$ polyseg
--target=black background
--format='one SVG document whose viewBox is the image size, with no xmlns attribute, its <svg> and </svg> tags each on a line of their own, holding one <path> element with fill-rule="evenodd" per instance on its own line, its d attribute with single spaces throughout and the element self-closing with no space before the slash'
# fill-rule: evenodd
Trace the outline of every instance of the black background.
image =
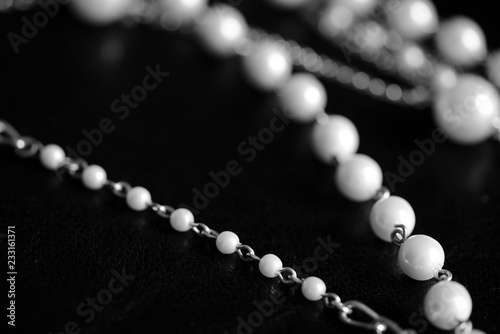
<svg viewBox="0 0 500 334">
<path fill-rule="evenodd" d="M 269 124 L 276 101 L 274 95 L 258 93 L 245 83 L 238 58 L 219 61 L 206 56 L 191 37 L 144 27 L 130 29 L 119 26 L 97 28 L 84 25 L 64 9 L 15 55 L 6 34 L 21 31 L 23 15 L 31 19 L 33 12 L 1 15 L 0 114 L 20 131 L 44 142 L 74 147 L 85 138 L 81 131 L 95 129 L 103 118 L 109 118 L 115 127 L 85 159 L 105 167 L 111 180 L 122 180 L 149 188 L 155 201 L 173 205 L 193 203 L 193 188 L 202 189 L 211 180 L 208 173 L 223 170 L 228 161 L 237 160 L 243 169 L 196 217 L 218 231 L 233 230 L 260 255 L 274 253 L 303 276 L 302 261 L 312 256 L 320 238 L 329 238 L 339 244 L 331 256 L 308 274 L 324 278 L 329 290 L 338 293 L 344 300 L 359 299 L 380 313 L 423 334 L 437 332 L 424 318 L 421 306 L 426 291 L 434 282 L 417 282 L 406 277 L 397 266 L 397 247 L 380 241 L 369 228 L 368 217 L 371 203 L 352 203 L 340 196 L 333 183 L 332 170 L 312 157 L 307 140 L 309 127 L 289 125 L 250 163 L 238 151 L 237 146 Z M 75 321 L 83 333 L 196 332 L 237 333 L 238 316 L 245 320 L 258 309 L 254 304 L 282 294 L 287 299 L 253 331 L 265 333 L 353 333 L 359 331 L 342 323 L 334 312 L 320 303 L 310 302 L 275 279 L 267 279 L 258 272 L 257 264 L 220 254 L 211 239 L 198 238 L 194 233 L 177 233 L 152 212 L 132 212 L 121 199 L 107 191 L 91 192 L 67 176 L 63 182 L 33 159 L 23 160 L 7 148 L 1 148 L 0 207 L 1 233 L 6 233 L 6 225 L 15 225 L 17 233 L 16 331 L 28 328 L 37 333 L 61 333 L 68 322 Z M 397 184 L 395 194 L 405 198 L 413 205 L 418 219 L 414 234 L 427 234 L 440 241 L 446 251 L 446 267 L 470 291 L 474 304 L 471 321 L 487 333 L 500 332 L 500 150 L 497 142 L 490 141 L 470 148 L 443 142 L 405 182 Z M 384 171 L 398 172 L 399 156 L 407 157 L 417 148 L 413 140 L 429 138 L 434 128 L 430 110 L 414 110 L 390 106 L 333 84 L 327 84 L 329 102 L 327 112 L 346 115 L 357 125 L 361 138 L 360 151 L 376 158 Z M 250 22 L 312 46 L 325 47 L 292 15 L 273 10 L 260 1 L 244 0 L 239 6 Z M 141 83 L 146 73 L 145 66 L 157 66 L 171 75 L 122 121 L 111 110 L 111 102 Z M 495 2 L 440 2 L 436 4 L 442 16 L 461 13 L 478 20 L 488 36 L 490 49 L 499 45 Z M 124 269 L 136 278 L 87 324 L 75 311 L 78 305 L 107 287 L 114 270 Z M 3 313 L 7 305 L 5 283 L 1 291 Z"/>
</svg>

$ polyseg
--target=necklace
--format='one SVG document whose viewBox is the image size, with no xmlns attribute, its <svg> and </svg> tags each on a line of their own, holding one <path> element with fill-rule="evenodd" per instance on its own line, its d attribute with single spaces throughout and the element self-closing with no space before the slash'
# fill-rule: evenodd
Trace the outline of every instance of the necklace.
<svg viewBox="0 0 500 334">
<path fill-rule="evenodd" d="M 414 212 L 402 198 L 390 197 L 388 191 L 381 188 L 382 172 L 372 159 L 361 155 L 350 157 L 356 152 L 358 144 L 357 132 L 351 122 L 339 116 L 326 116 L 322 111 L 326 104 L 326 97 L 321 85 L 309 75 L 294 75 L 279 92 L 283 100 L 288 102 L 286 116 L 297 121 L 318 121 L 313 136 L 317 155 L 326 162 L 331 162 L 333 156 L 338 164 L 336 175 L 339 189 L 346 197 L 356 201 L 363 201 L 373 198 L 379 200 L 372 211 L 374 231 L 383 239 L 399 244 L 402 250 L 409 249 L 407 257 L 412 258 L 417 251 L 427 247 L 433 255 L 438 253 L 437 258 L 432 258 L 428 270 L 415 270 L 416 263 L 400 261 L 403 271 L 415 279 L 426 280 L 435 277 L 442 281 L 434 286 L 457 295 L 457 299 L 471 298 L 463 287 L 451 281 L 451 273 L 436 267 L 443 266 L 444 256 L 441 246 L 431 238 L 423 236 L 407 238 L 414 226 Z M 326 285 L 319 278 L 311 277 L 304 280 L 298 278 L 296 272 L 290 268 L 283 268 L 280 260 L 271 254 L 259 258 L 249 246 L 240 244 L 237 236 L 231 232 L 218 233 L 203 224 L 195 223 L 192 215 L 187 209 L 178 209 L 174 211 L 171 207 L 154 203 L 146 189 L 138 187 L 132 188 L 127 183 L 108 181 L 104 170 L 97 166 L 87 166 L 83 161 L 66 157 L 61 148 L 53 145 L 44 146 L 33 140 L 19 136 L 11 126 L 3 122 L 3 142 L 15 147 L 21 155 L 31 156 L 40 153 L 41 160 L 45 167 L 55 170 L 63 167 L 75 176 L 81 175 L 84 184 L 91 189 L 99 189 L 105 185 L 111 187 L 117 195 L 126 197 L 128 205 L 135 210 L 151 208 L 163 217 L 169 217 L 173 228 L 180 231 L 194 230 L 197 234 L 216 239 L 217 248 L 223 253 L 237 253 L 244 259 L 259 260 L 259 268 L 265 276 L 279 277 L 284 284 L 301 283 L 303 295 L 310 300 L 324 299 L 327 306 L 338 309 L 342 320 L 353 325 L 372 329 L 376 331 L 384 331 L 388 328 L 400 331 L 399 327 L 389 320 L 378 315 L 359 302 L 342 302 L 336 294 L 326 293 Z M 247 56 L 245 64 L 246 72 L 253 84 L 264 89 L 275 89 L 286 81 L 286 71 L 292 71 L 286 60 L 286 54 L 296 46 L 282 42 L 269 42 L 260 34 L 256 39 L 259 47 L 256 51 L 246 45 L 221 45 L 219 41 L 204 41 L 212 51 L 223 53 L 234 49 Z M 461 315 L 450 324 L 443 325 L 444 319 L 431 320 L 436 326 L 447 329 L 472 327 L 467 321 L 471 311 L 462 311 L 468 316 Z M 215 24 L 210 20 L 227 19 L 233 24 L 239 20 L 233 9 L 221 6 L 213 9 L 217 15 L 203 24 Z M 313 67 L 310 54 L 304 49 L 299 48 L 294 59 L 301 61 L 304 68 Z M 356 309 L 375 318 L 370 323 L 363 323 L 352 320 L 350 316 Z M 277 72 L 259 70 L 263 59 L 275 58 L 273 68 L 268 68 Z M 327 69 L 335 69 L 334 61 L 321 60 L 325 67 L 320 67 L 319 72 L 330 73 Z M 360 179 L 358 170 L 368 170 L 370 175 L 366 180 Z M 302 92 L 306 87 L 314 98 L 304 100 Z M 348 140 L 340 142 L 340 138 L 334 137 L 341 132 L 346 132 Z M 452 300 L 445 310 L 456 308 L 457 304 Z M 342 145 L 323 145 L 328 140 Z M 395 97 L 399 94 L 388 94 L 386 90 L 386 97 Z M 214 32 L 207 28 L 201 34 Z M 432 289 L 427 296 L 432 300 Z M 355 179 L 357 183 L 351 184 L 350 179 Z M 404 258 L 404 251 L 400 251 L 400 256 Z M 393 224 L 396 220 L 404 224 Z M 402 100 L 388 98 L 397 102 Z M 413 241 L 418 246 L 411 246 Z M 408 101 L 425 101 L 417 99 Z M 240 28 L 242 35 L 245 29 Z"/>
</svg>

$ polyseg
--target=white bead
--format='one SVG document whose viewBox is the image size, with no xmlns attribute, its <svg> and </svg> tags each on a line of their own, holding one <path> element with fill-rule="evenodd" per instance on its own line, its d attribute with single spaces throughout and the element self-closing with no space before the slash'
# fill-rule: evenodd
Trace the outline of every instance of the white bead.
<svg viewBox="0 0 500 334">
<path fill-rule="evenodd" d="M 344 7 L 349 9 L 352 13 L 358 16 L 365 16 L 371 13 L 375 8 L 377 6 L 378 0 L 334 0 L 332 2 L 340 6 L 344 6 Z"/>
<path fill-rule="evenodd" d="M 422 38 L 436 31 L 439 23 L 436 9 L 431 1 L 427 0 L 403 0 L 397 8 L 395 9 L 390 17 L 390 24 L 403 38 L 412 39 L 417 39 Z"/>
<path fill-rule="evenodd" d="M 478 24 L 470 19 L 465 17 L 455 17 L 444 22 L 440 28 L 436 35 L 436 45 L 439 52 L 442 56 L 455 65 L 462 66 L 471 66 L 476 64 L 481 61 L 486 57 L 487 51 L 485 36 L 482 30 Z"/>
<path fill-rule="evenodd" d="M 452 88 L 456 85 L 457 81 L 457 74 L 454 68 L 448 65 L 442 64 L 438 64 L 435 68 L 434 74 L 432 80 L 432 86 L 434 90 L 438 91 L 446 90 Z"/>
<path fill-rule="evenodd" d="M 82 19 L 88 23 L 96 25 L 105 25 L 113 23 L 119 20 L 125 15 L 127 7 L 131 5 L 131 0 L 72 0 L 70 4 L 74 12 Z"/>
<path fill-rule="evenodd" d="M 322 11 L 319 26 L 319 28 L 324 35 L 333 37 L 338 35 L 343 34 L 353 25 L 354 19 L 354 15 L 352 11 L 348 8 L 344 6 L 338 5 L 334 2 L 330 2 L 330 5 L 326 7 L 324 11 Z"/>
<path fill-rule="evenodd" d="M 444 264 L 445 258 L 444 250 L 437 240 L 425 235 L 416 235 L 410 237 L 404 241 L 400 248 L 398 255 L 398 261 L 401 268 L 405 274 L 414 279 L 422 281 L 430 279 L 434 277 L 434 271 L 442 268 Z"/>
<path fill-rule="evenodd" d="M 297 9 L 303 6 L 310 1 L 308 0 L 267 0 L 267 2 L 276 7 L 283 9 Z"/>
<path fill-rule="evenodd" d="M 194 217 L 191 211 L 187 209 L 183 208 L 179 208 L 172 212 L 170 216 L 170 223 L 173 229 L 180 232 L 185 232 L 189 230 L 190 230 L 194 223 Z"/>
<path fill-rule="evenodd" d="M 316 277 L 312 276 L 305 279 L 302 284 L 301 289 L 302 293 L 306 299 L 313 301 L 320 300 L 326 292 L 326 286 L 324 282 L 320 279 Z"/>
<path fill-rule="evenodd" d="M 290 77 L 292 72 L 292 63 L 289 54 L 283 46 L 275 41 L 268 40 L 261 42 L 252 50 L 250 54 L 244 57 L 242 61 L 244 73 L 250 84 L 259 89 L 266 91 L 270 91 L 282 87 Z"/>
<path fill-rule="evenodd" d="M 395 57 L 398 67 L 399 71 L 403 73 L 408 73 L 412 74 L 422 69 L 426 64 L 427 58 L 423 50 L 420 46 L 415 43 L 406 43 L 402 48 L 397 51 Z"/>
<path fill-rule="evenodd" d="M 361 53 L 368 53 L 373 52 L 379 50 L 386 45 L 388 38 L 389 38 L 387 32 L 381 25 L 374 21 L 368 21 L 364 26 L 355 27 L 354 32 L 354 39 L 356 42 L 356 46 L 360 48 Z"/>
<path fill-rule="evenodd" d="M 497 86 L 500 87 L 500 50 L 497 50 L 489 55 L 487 61 L 487 71 L 489 79 Z"/>
<path fill-rule="evenodd" d="M 161 4 L 163 8 L 164 14 L 168 14 L 168 17 L 175 17 L 181 24 L 185 24 L 194 19 L 200 15 L 206 10 L 208 9 L 208 0 L 161 0 Z"/>
<path fill-rule="evenodd" d="M 500 113 L 500 98 L 498 92 L 491 83 L 479 76 L 471 74 L 459 75 L 456 85 L 452 88 L 438 92 L 434 106 L 434 117 L 438 126 L 442 128 L 449 138 L 461 144 L 475 144 L 483 141 L 489 137 L 494 133 L 493 121 Z"/>
<path fill-rule="evenodd" d="M 371 158 L 362 154 L 356 154 L 341 160 L 335 175 L 336 185 L 341 193 L 350 200 L 361 202 L 371 199 L 382 186 L 382 171 L 379 165 Z"/>
<path fill-rule="evenodd" d="M 234 233 L 229 231 L 225 231 L 221 233 L 220 233 L 216 240 L 216 246 L 219 251 L 224 254 L 232 254 L 232 253 L 236 252 L 236 248 L 237 246 L 240 242 L 239 237 Z"/>
<path fill-rule="evenodd" d="M 370 224 L 375 234 L 381 239 L 388 242 L 391 242 L 391 234 L 394 230 L 396 225 L 405 225 L 406 238 L 413 232 L 416 218 L 414 211 L 409 203 L 403 198 L 396 196 L 391 196 L 388 198 L 378 200 L 373 206 L 370 213 Z"/>
<path fill-rule="evenodd" d="M 235 49 L 239 47 L 243 42 L 248 30 L 247 24 L 241 13 L 233 7 L 222 4 L 218 4 L 211 7 L 200 20 L 196 28 L 196 32 L 203 46 L 213 55 L 222 57 L 231 55 Z"/>
<path fill-rule="evenodd" d="M 424 308 L 427 319 L 435 326 L 443 330 L 451 330 L 457 327 L 462 322 L 468 321 L 472 311 L 472 300 L 470 295 L 466 288 L 459 283 L 452 281 L 441 281 L 432 286 L 427 293 L 424 302 Z"/>
<path fill-rule="evenodd" d="M 470 334 L 486 334 L 486 333 L 482 331 L 477 329 L 473 329 Z"/>
<path fill-rule="evenodd" d="M 306 73 L 299 73 L 293 75 L 278 93 L 278 95 L 284 107 L 284 112 L 287 117 L 297 122 L 309 122 L 315 119 L 320 113 L 324 112 L 327 102 L 327 96 L 325 88 L 319 80 L 313 75 Z"/>
<path fill-rule="evenodd" d="M 276 255 L 272 254 L 265 254 L 267 255 L 263 256 L 259 262 L 259 269 L 262 274 L 267 277 L 272 278 L 277 276 L 278 275 L 278 271 L 283 268 L 283 266 L 282 262 Z"/>
<path fill-rule="evenodd" d="M 88 188 L 92 190 L 97 190 L 102 188 L 106 184 L 107 180 L 107 175 L 105 170 L 101 166 L 95 165 L 90 165 L 83 170 L 82 177 L 82 181 L 84 185 Z"/>
<path fill-rule="evenodd" d="M 142 187 L 135 187 L 130 189 L 126 197 L 126 202 L 130 208 L 137 211 L 141 211 L 145 210 L 148 206 L 152 204 L 151 194 L 148 190 Z"/>
<path fill-rule="evenodd" d="M 316 122 L 312 131 L 312 144 L 313 150 L 319 159 L 328 164 L 332 163 L 333 158 L 336 158 L 339 162 L 348 156 L 355 154 L 359 146 L 359 135 L 355 126 L 350 120 L 343 116 L 337 115 L 331 115 L 323 122 Z"/>
<path fill-rule="evenodd" d="M 55 170 L 62 166 L 66 157 L 64 150 L 59 146 L 54 144 L 50 144 L 45 146 L 41 149 L 40 155 L 40 159 L 43 166 L 50 170 Z"/>
</svg>

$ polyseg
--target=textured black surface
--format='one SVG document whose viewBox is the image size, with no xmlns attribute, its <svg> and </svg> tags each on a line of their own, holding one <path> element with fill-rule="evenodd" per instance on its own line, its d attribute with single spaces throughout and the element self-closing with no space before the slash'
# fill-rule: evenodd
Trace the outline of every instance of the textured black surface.
<svg viewBox="0 0 500 334">
<path fill-rule="evenodd" d="M 405 277 L 397 266 L 397 247 L 379 241 L 371 231 L 368 222 L 370 203 L 356 204 L 343 199 L 334 188 L 331 170 L 314 159 L 308 147 L 308 127 L 289 125 L 253 159 L 250 153 L 240 154 L 237 147 L 269 125 L 276 98 L 250 89 L 243 80 L 237 59 L 218 61 L 206 57 L 191 38 L 146 28 L 92 28 L 78 22 L 64 10 L 14 55 L 5 34 L 20 31 L 23 16 L 30 18 L 33 13 L 1 15 L 0 116 L 15 125 L 22 134 L 29 134 L 43 142 L 76 148 L 85 137 L 82 131 L 98 128 L 102 119 L 109 118 L 113 128 L 85 159 L 105 167 L 112 180 L 125 180 L 148 188 L 158 203 L 193 205 L 194 188 L 202 190 L 211 179 L 210 172 L 221 172 L 231 160 L 237 161 L 242 169 L 196 217 L 218 231 L 233 230 L 260 255 L 274 252 L 303 275 L 318 246 L 329 239 L 336 245 L 330 255 L 307 273 L 324 279 L 330 291 L 336 292 L 345 300 L 358 299 L 406 327 L 412 327 L 420 333 L 438 332 L 424 320 L 421 306 L 424 295 L 433 282 L 417 282 Z M 6 233 L 6 225 L 17 226 L 17 332 L 30 328 L 32 333 L 60 333 L 73 320 L 83 333 L 237 333 L 239 324 L 258 314 L 258 304 L 280 301 L 259 325 L 240 333 L 357 333 L 339 321 L 336 313 L 320 304 L 306 301 L 299 292 L 261 275 L 255 263 L 244 263 L 236 256 L 219 255 L 212 240 L 172 231 L 167 222 L 151 213 L 132 213 L 122 200 L 105 191 L 91 192 L 66 175 L 63 182 L 34 160 L 23 160 L 8 149 L 0 147 L 0 233 Z M 397 183 L 395 193 L 408 199 L 417 213 L 416 234 L 427 234 L 440 241 L 446 252 L 446 266 L 469 290 L 474 300 L 473 324 L 489 333 L 500 332 L 500 151 L 498 143 L 489 142 L 473 147 L 460 147 L 448 142 L 437 145 L 435 152 L 402 183 Z M 400 156 L 407 158 L 417 147 L 414 141 L 430 138 L 434 126 L 429 110 L 407 110 L 380 103 L 329 83 L 329 112 L 346 115 L 357 125 L 361 138 L 360 152 L 373 156 L 385 171 L 397 172 Z M 311 45 L 317 45 L 293 16 L 280 14 L 255 1 L 244 1 L 240 6 L 251 21 Z M 141 83 L 149 67 L 157 67 L 170 75 L 126 116 L 112 111 L 112 102 Z M 499 45 L 492 1 L 478 6 L 453 2 L 453 8 L 440 1 L 438 8 L 444 14 L 463 13 L 478 19 L 486 31 L 492 47 Z M 91 319 L 84 306 L 84 316 L 77 314 L 79 305 L 96 296 L 122 268 L 135 278 Z M 6 312 L 6 285 L 2 278 L 2 309 Z M 1 257 L 2 277 L 6 271 L 4 250 Z"/>
</svg>

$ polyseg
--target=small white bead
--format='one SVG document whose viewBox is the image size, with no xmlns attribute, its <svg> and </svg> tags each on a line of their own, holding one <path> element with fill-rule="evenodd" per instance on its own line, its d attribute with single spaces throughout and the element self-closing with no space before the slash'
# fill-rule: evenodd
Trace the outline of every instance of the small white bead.
<svg viewBox="0 0 500 334">
<path fill-rule="evenodd" d="M 327 102 L 327 96 L 326 91 L 322 83 L 313 75 L 306 73 L 299 73 L 292 76 L 285 85 L 278 93 L 281 101 L 284 106 L 284 112 L 287 117 L 297 122 L 309 122 L 315 119 L 320 113 L 324 112 Z"/>
<path fill-rule="evenodd" d="M 176 20 L 180 21 L 181 25 L 188 23 L 197 17 L 201 14 L 208 9 L 208 0 L 161 0 L 161 4 L 163 8 L 164 14 L 168 14 L 168 17 L 174 17 L 175 15 Z"/>
<path fill-rule="evenodd" d="M 500 87 L 500 50 L 497 50 L 489 55 L 487 61 L 487 71 L 489 79 L 498 87 Z"/>
<path fill-rule="evenodd" d="M 218 4 L 211 7 L 200 20 L 196 28 L 196 32 L 202 44 L 211 55 L 222 57 L 231 55 L 243 42 L 248 30 L 247 24 L 241 13 L 233 7 L 222 4 Z"/>
<path fill-rule="evenodd" d="M 317 301 L 321 299 L 326 292 L 326 285 L 322 280 L 317 277 L 312 276 L 307 278 L 303 281 L 301 289 L 302 293 L 306 299 L 313 301 Z"/>
<path fill-rule="evenodd" d="M 383 177 L 381 168 L 375 160 L 363 154 L 356 154 L 345 158 L 345 159 L 339 163 L 335 176 L 335 182 L 340 192 L 346 197 L 351 200 L 360 202 L 370 200 L 382 186 L 382 179 Z"/>
<path fill-rule="evenodd" d="M 126 13 L 126 8 L 131 5 L 131 0 L 72 0 L 70 3 L 72 9 L 79 17 L 88 23 L 96 25 L 105 25 L 113 23 L 122 18 Z"/>
<path fill-rule="evenodd" d="M 485 36 L 482 30 L 478 24 L 470 19 L 465 17 L 455 17 L 444 22 L 440 28 L 436 35 L 436 45 L 440 54 L 455 65 L 462 66 L 472 66 L 483 60 L 487 54 L 487 49 Z"/>
<path fill-rule="evenodd" d="M 278 271 L 283 268 L 283 266 L 282 262 L 276 255 L 272 254 L 265 254 L 267 255 L 263 256 L 259 262 L 259 269 L 262 274 L 267 277 L 272 278 L 277 276 L 278 275 Z"/>
<path fill-rule="evenodd" d="M 61 167 L 66 157 L 64 150 L 59 146 L 54 144 L 50 144 L 45 146 L 41 149 L 40 156 L 40 161 L 44 167 L 50 170 L 55 170 Z"/>
<path fill-rule="evenodd" d="M 331 1 L 324 11 L 322 11 L 320 20 L 319 25 L 320 30 L 324 35 L 333 37 L 334 36 L 340 35 L 348 31 L 352 27 L 354 20 L 354 15 L 352 11 L 348 8 L 344 6 L 336 4 L 334 1 Z"/>
<path fill-rule="evenodd" d="M 267 2 L 276 7 L 283 9 L 297 9 L 303 6 L 310 1 L 308 0 L 267 0 Z"/>
<path fill-rule="evenodd" d="M 391 16 L 390 18 L 390 22 L 393 28 L 403 37 L 409 39 L 417 39 L 422 38 L 436 31 L 439 23 L 436 9 L 431 1 L 425 0 L 403 0 Z"/>
<path fill-rule="evenodd" d="M 377 236 L 384 241 L 391 242 L 391 234 L 394 230 L 396 225 L 405 225 L 406 237 L 410 236 L 415 226 L 415 221 L 416 219 L 414 211 L 410 204 L 403 198 L 396 196 L 391 196 L 388 198 L 379 200 L 372 207 L 370 215 L 370 224 L 372 229 Z"/>
<path fill-rule="evenodd" d="M 332 163 L 332 158 L 336 158 L 339 162 L 347 156 L 355 154 L 359 146 L 359 135 L 355 126 L 350 120 L 343 116 L 337 115 L 329 115 L 326 121 L 316 123 L 312 131 L 312 146 L 315 153 L 319 159 L 328 164 Z"/>
<path fill-rule="evenodd" d="M 190 230 L 194 223 L 194 217 L 191 211 L 187 209 L 183 208 L 179 208 L 172 212 L 170 216 L 170 223 L 173 229 L 180 232 L 185 232 L 189 230 Z"/>
<path fill-rule="evenodd" d="M 489 137 L 494 133 L 493 120 L 500 115 L 500 97 L 495 87 L 489 82 L 478 75 L 470 74 L 465 74 L 458 77 L 456 85 L 449 89 L 440 91 L 435 99 L 434 110 L 434 117 L 438 126 L 442 128 L 449 138 L 461 144 L 475 144 L 483 141 Z"/>
<path fill-rule="evenodd" d="M 107 180 L 107 175 L 105 170 L 100 166 L 96 165 L 92 165 L 85 168 L 82 174 L 82 181 L 84 185 L 88 188 L 92 190 L 97 190 L 102 188 L 106 184 Z"/>
<path fill-rule="evenodd" d="M 412 74 L 422 69 L 426 64 L 427 58 L 422 48 L 418 44 L 414 43 L 406 43 L 402 48 L 397 51 L 395 56 L 399 71 L 403 73 L 408 73 Z"/>
<path fill-rule="evenodd" d="M 448 65 L 442 64 L 438 64 L 435 68 L 434 74 L 432 80 L 432 86 L 434 90 L 438 92 L 444 90 L 452 88 L 456 85 L 457 81 L 457 74 L 456 70 L 452 67 Z"/>
<path fill-rule="evenodd" d="M 236 248 L 237 246 L 240 242 L 239 237 L 234 233 L 229 231 L 225 231 L 221 233 L 220 233 L 216 240 L 216 246 L 219 251 L 224 254 L 232 254 L 232 253 L 236 252 Z"/>
<path fill-rule="evenodd" d="M 292 63 L 289 54 L 283 46 L 275 41 L 268 40 L 261 42 L 253 49 L 251 53 L 243 58 L 242 61 L 244 73 L 250 84 L 256 88 L 265 91 L 270 91 L 282 87 L 290 77 L 292 72 Z"/>
<path fill-rule="evenodd" d="M 134 187 L 127 193 L 126 200 L 127 203 L 130 208 L 137 211 L 141 211 L 145 210 L 148 206 L 152 204 L 151 194 L 148 190 L 142 187 Z"/>
<path fill-rule="evenodd" d="M 454 281 L 441 281 L 432 286 L 427 293 L 424 302 L 424 308 L 427 319 L 435 326 L 443 330 L 451 330 L 457 327 L 462 322 L 468 321 L 472 311 L 472 300 L 470 294 L 464 286 Z"/>
<path fill-rule="evenodd" d="M 444 264 L 445 258 L 444 250 L 437 240 L 425 235 L 416 235 L 410 237 L 404 241 L 400 248 L 398 255 L 398 261 L 401 268 L 406 275 L 416 280 L 423 281 L 428 280 L 434 277 L 434 271 L 442 268 Z"/>
<path fill-rule="evenodd" d="M 334 3 L 347 8 L 354 14 L 358 16 L 365 16 L 371 13 L 375 8 L 377 6 L 378 0 L 335 0 Z"/>
</svg>

